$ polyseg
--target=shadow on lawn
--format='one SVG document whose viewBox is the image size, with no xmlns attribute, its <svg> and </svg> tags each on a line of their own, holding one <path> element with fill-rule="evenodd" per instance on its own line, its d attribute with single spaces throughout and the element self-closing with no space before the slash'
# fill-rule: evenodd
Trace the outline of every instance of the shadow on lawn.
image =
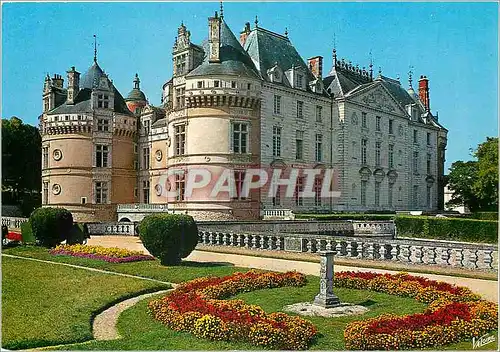
<svg viewBox="0 0 500 352">
<path fill-rule="evenodd" d="M 373 305 L 377 303 L 377 302 L 370 299 L 367 300 L 361 303 L 358 304 L 361 306 L 368 307 Z"/>
<path fill-rule="evenodd" d="M 230 266 L 234 266 L 234 264 L 226 262 L 202 262 L 186 261 L 182 261 L 180 265 L 180 266 L 193 267 L 215 267 Z"/>
</svg>

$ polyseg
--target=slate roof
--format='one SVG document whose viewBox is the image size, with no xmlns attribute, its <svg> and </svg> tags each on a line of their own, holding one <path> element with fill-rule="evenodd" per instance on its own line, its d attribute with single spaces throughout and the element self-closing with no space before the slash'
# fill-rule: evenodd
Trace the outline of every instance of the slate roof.
<svg viewBox="0 0 500 352">
<path fill-rule="evenodd" d="M 257 27 L 252 30 L 248 36 L 245 43 L 245 49 L 250 56 L 264 79 L 269 80 L 267 74 L 267 70 L 271 68 L 277 64 L 283 71 L 287 71 L 293 66 L 303 68 L 307 75 L 307 81 L 311 81 L 315 79 L 308 67 L 288 38 L 279 34 L 270 31 L 263 28 Z"/>
<path fill-rule="evenodd" d="M 91 96 L 92 88 L 96 86 L 99 82 L 100 77 L 104 74 L 104 72 L 95 61 L 94 64 L 89 68 L 80 81 L 80 89 L 75 99 L 75 104 L 66 104 L 67 91 L 60 95 L 59 102 L 56 94 L 56 107 L 49 112 L 49 114 L 66 114 L 75 113 L 92 112 L 91 105 Z M 126 104 L 123 97 L 116 88 L 112 85 L 114 93 L 114 110 L 115 112 L 133 116 Z"/>
<path fill-rule="evenodd" d="M 202 64 L 187 74 L 187 77 L 191 77 L 205 75 L 221 75 L 219 74 L 230 75 L 243 76 L 260 79 L 260 77 L 256 68 L 250 57 L 243 48 L 223 19 L 221 20 L 220 33 L 220 63 L 210 63 L 208 55 L 209 52 L 208 41 L 203 42 L 203 48 L 205 52 L 205 56 Z"/>
</svg>

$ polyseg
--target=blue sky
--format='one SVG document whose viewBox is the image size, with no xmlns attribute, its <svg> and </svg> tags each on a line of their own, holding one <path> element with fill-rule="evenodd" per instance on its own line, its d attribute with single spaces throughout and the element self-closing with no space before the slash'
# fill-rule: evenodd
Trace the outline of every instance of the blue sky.
<svg viewBox="0 0 500 352">
<path fill-rule="evenodd" d="M 383 74 L 394 78 L 399 74 L 405 87 L 410 64 L 414 68 L 414 76 L 426 75 L 429 79 L 431 110 L 439 113 L 439 120 L 449 131 L 447 154 L 447 167 L 455 160 L 467 160 L 471 158 L 469 150 L 490 136 L 498 136 L 498 3 L 363 3 L 323 2 L 309 3 L 229 2 L 224 4 L 225 20 L 237 36 L 247 20 L 254 26 L 255 15 L 259 20 L 259 26 L 282 33 L 288 28 L 289 37 L 304 59 L 318 55 L 324 56 L 324 72 L 329 70 L 332 62 L 331 53 L 335 34 L 338 55 L 367 67 L 371 49 L 376 70 L 380 65 Z M 182 20 L 192 33 L 192 41 L 199 43 L 206 38 L 208 31 L 207 18 L 219 9 L 219 2 L 186 3 L 2 3 L 2 118 L 8 118 L 15 115 L 32 124 L 36 124 L 42 108 L 41 97 L 44 75 L 58 73 L 66 77 L 66 71 L 73 65 L 83 74 L 92 63 L 93 51 L 93 33 L 98 35 L 98 62 L 107 73 L 123 96 L 134 86 L 132 82 L 135 72 L 139 73 L 142 88 L 152 104 L 160 104 L 161 86 L 170 78 L 172 70 L 171 52 L 178 25 Z"/>
</svg>

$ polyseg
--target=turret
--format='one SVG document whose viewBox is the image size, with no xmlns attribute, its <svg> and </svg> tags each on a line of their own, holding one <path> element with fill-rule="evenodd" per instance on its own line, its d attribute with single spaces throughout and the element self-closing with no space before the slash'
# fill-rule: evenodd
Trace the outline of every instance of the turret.
<svg viewBox="0 0 500 352">
<path fill-rule="evenodd" d="M 140 89 L 140 80 L 138 75 L 136 72 L 134 82 L 134 88 L 129 92 L 125 101 L 129 110 L 134 114 L 138 115 L 142 109 L 147 103 L 145 95 Z"/>
</svg>

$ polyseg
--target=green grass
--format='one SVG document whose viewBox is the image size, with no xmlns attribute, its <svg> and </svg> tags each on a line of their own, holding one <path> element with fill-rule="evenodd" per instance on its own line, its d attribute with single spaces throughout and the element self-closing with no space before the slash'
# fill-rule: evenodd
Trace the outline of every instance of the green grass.
<svg viewBox="0 0 500 352">
<path fill-rule="evenodd" d="M 128 278 L 73 268 L 21 259 L 2 257 L 2 347 L 9 349 L 20 349 L 59 344 L 92 339 L 90 318 L 115 302 L 127 297 L 136 295 L 141 292 L 152 291 L 167 287 L 165 285 L 138 279 Z"/>
<path fill-rule="evenodd" d="M 78 265 L 116 272 L 139 276 L 151 278 L 162 281 L 177 283 L 205 276 L 222 276 L 229 275 L 238 271 L 247 271 L 251 269 L 235 267 L 229 263 L 202 263 L 185 261 L 179 266 L 174 266 L 168 267 L 160 265 L 159 260 L 149 261 L 142 261 L 126 263 L 108 263 L 104 261 L 67 256 L 54 256 L 48 253 L 48 250 L 40 247 L 32 246 L 22 246 L 14 248 L 4 249 L 3 253 L 57 262 Z"/>
<path fill-rule="evenodd" d="M 119 340 L 102 342 L 92 342 L 85 344 L 79 344 L 65 347 L 70 349 L 113 350 L 129 350 L 133 349 L 148 350 L 212 350 L 259 349 L 255 346 L 244 343 L 217 342 L 199 339 L 188 333 L 181 333 L 170 330 L 163 325 L 153 320 L 147 313 L 147 302 L 142 302 L 123 313 L 119 320 L 118 327 L 120 334 L 127 337 Z M 365 315 L 336 318 L 304 317 L 314 323 L 319 329 L 319 337 L 311 349 L 318 350 L 344 350 L 343 331 L 348 322 L 377 316 L 385 312 L 391 312 L 397 314 L 407 314 L 424 311 L 426 305 L 411 299 L 392 296 L 382 293 L 339 288 L 334 290 L 342 301 L 363 305 L 370 309 Z M 267 312 L 281 311 L 284 305 L 313 300 L 319 289 L 319 281 L 317 277 L 309 276 L 307 285 L 301 288 L 291 287 L 255 291 L 238 295 L 233 298 L 242 299 L 247 303 L 260 305 Z"/>
</svg>

